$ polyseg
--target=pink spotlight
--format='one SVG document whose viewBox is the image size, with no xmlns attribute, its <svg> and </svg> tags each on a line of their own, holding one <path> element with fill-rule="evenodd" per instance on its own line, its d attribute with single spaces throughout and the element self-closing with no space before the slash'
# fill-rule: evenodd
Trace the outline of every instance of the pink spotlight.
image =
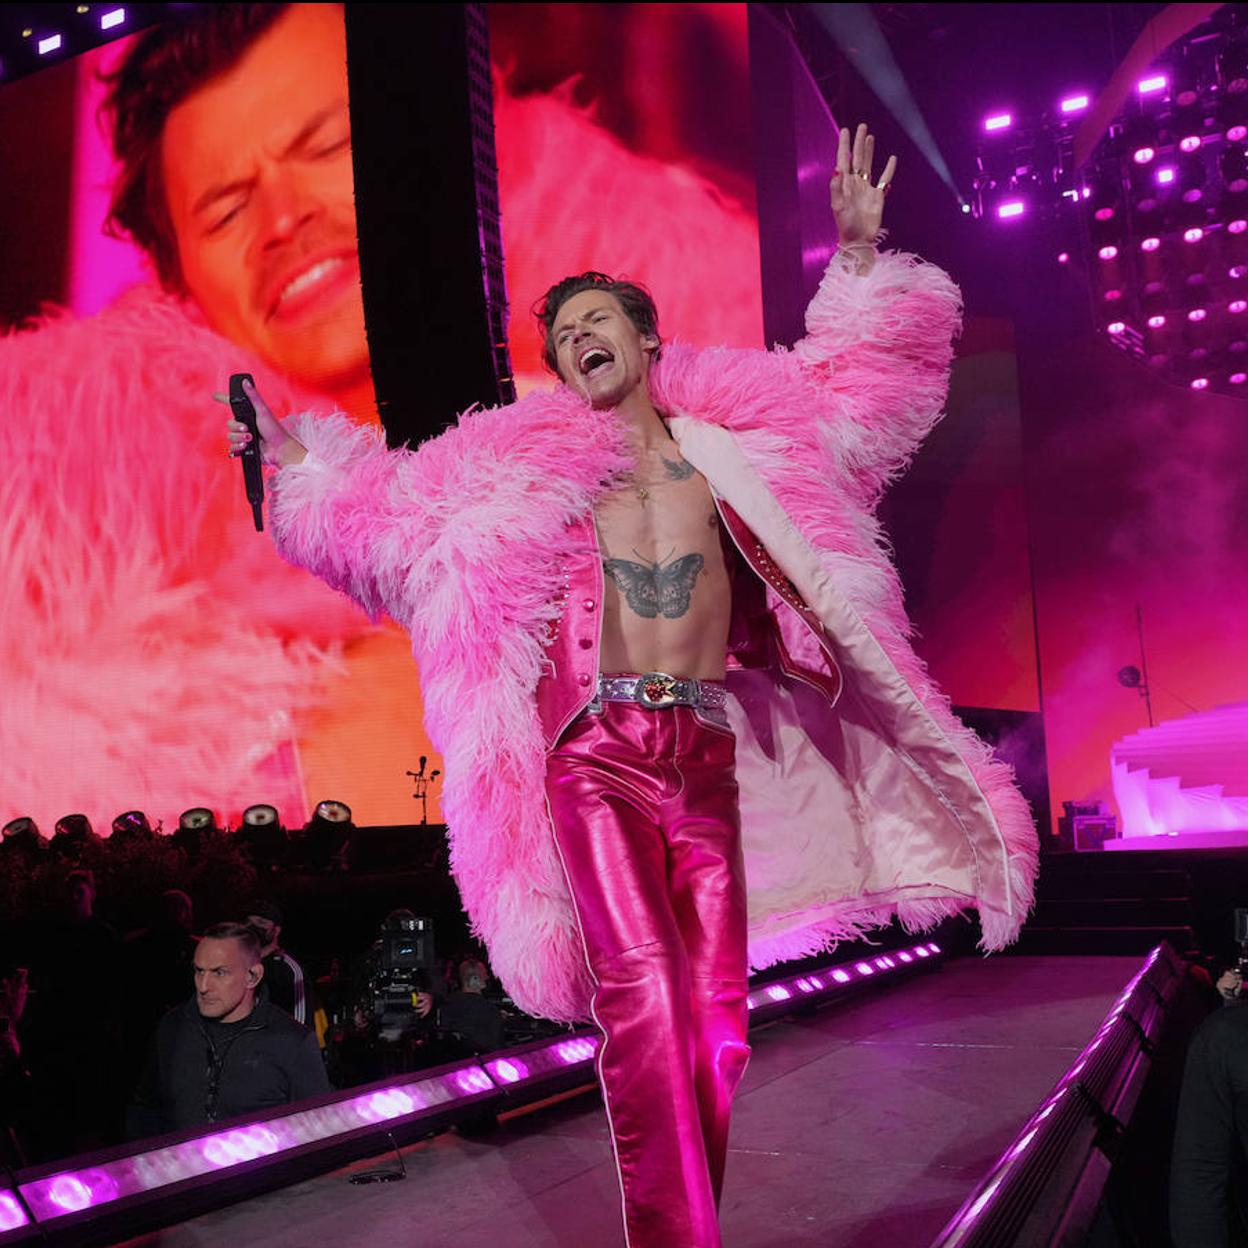
<svg viewBox="0 0 1248 1248">
<path fill-rule="evenodd" d="M 898 955 L 902 962 L 909 963 L 913 961 L 913 956 L 904 951 L 899 951 Z"/>
<path fill-rule="evenodd" d="M 1242 219 L 1231 220 L 1227 225 L 1228 233 L 1238 235 L 1248 230 L 1248 220 Z"/>
<path fill-rule="evenodd" d="M 1138 91 L 1141 95 L 1152 94 L 1165 90 L 1169 80 L 1163 73 L 1140 80 L 1137 87 Z"/>
<path fill-rule="evenodd" d="M 927 958 L 929 955 L 927 950 L 921 946 L 915 947 L 914 953 L 920 958 Z"/>
<path fill-rule="evenodd" d="M 934 954 L 939 954 L 941 951 L 940 946 L 934 942 L 929 942 L 927 947 L 930 952 Z"/>
<path fill-rule="evenodd" d="M 1094 217 L 1097 221 L 1107 221 L 1112 219 L 1115 214 L 1115 209 L 1111 206 L 1104 206 L 1095 210 Z"/>
<path fill-rule="evenodd" d="M 1195 243 L 1200 241 L 1204 235 L 1203 229 L 1199 227 L 1192 227 L 1184 232 L 1184 241 L 1188 243 Z"/>
<path fill-rule="evenodd" d="M 112 29 L 124 23 L 126 19 L 126 12 L 124 8 L 116 8 L 101 15 L 100 20 L 100 30 L 107 30 Z"/>
<path fill-rule="evenodd" d="M 1124 322 L 1119 321 L 1110 323 L 1107 327 L 1107 332 L 1111 335 L 1115 336 L 1120 335 L 1124 332 L 1126 327 Z"/>
<path fill-rule="evenodd" d="M 984 130 L 987 132 L 995 132 L 1007 129 L 1012 125 L 1012 114 L 1005 113 L 987 117 L 984 121 Z"/>
<path fill-rule="evenodd" d="M 1024 214 L 1025 206 L 1022 201 L 1011 201 L 1002 204 L 998 207 L 997 214 L 1000 219 L 1006 219 L 1015 218 Z"/>
<path fill-rule="evenodd" d="M 1057 257 L 1057 262 L 1060 264 L 1064 264 L 1068 263 L 1070 258 L 1068 252 L 1060 252 Z"/>
<path fill-rule="evenodd" d="M 1189 153 L 1198 150 L 1202 142 L 1200 135 L 1189 135 L 1180 140 L 1180 150 L 1185 153 Z"/>
<path fill-rule="evenodd" d="M 1153 252 L 1159 249 L 1161 242 L 1160 238 L 1156 237 L 1148 237 L 1141 241 L 1141 250 L 1145 252 Z"/>
<path fill-rule="evenodd" d="M 848 972 L 840 969 L 836 969 L 831 972 L 832 977 L 836 982 L 844 984 L 851 981 L 851 977 Z"/>
<path fill-rule="evenodd" d="M 59 33 L 38 40 L 37 49 L 39 55 L 46 55 L 58 50 L 62 47 L 62 37 Z"/>
<path fill-rule="evenodd" d="M 515 1083 L 526 1077 L 528 1073 L 527 1068 L 523 1062 L 519 1060 L 500 1059 L 490 1065 L 490 1069 L 501 1082 L 510 1084 Z"/>
<path fill-rule="evenodd" d="M 1138 164 L 1146 164 L 1152 161 L 1156 154 L 1155 149 L 1147 146 L 1136 150 L 1133 154 L 1133 160 Z"/>
<path fill-rule="evenodd" d="M 1248 309 L 1248 301 L 1239 299 L 1231 301 L 1228 305 L 1228 312 L 1238 315 Z"/>
<path fill-rule="evenodd" d="M 1187 319 L 1191 322 L 1199 322 L 1204 320 L 1208 314 L 1205 308 L 1194 308 L 1188 312 Z"/>
<path fill-rule="evenodd" d="M 1122 290 L 1116 288 L 1105 291 L 1103 297 L 1106 302 L 1113 302 L 1122 298 Z"/>
<path fill-rule="evenodd" d="M 1241 125 L 1235 125 L 1228 129 L 1225 136 L 1228 141 L 1233 142 L 1238 142 L 1248 137 L 1248 127 Z"/>
<path fill-rule="evenodd" d="M 1148 317 L 1148 326 L 1152 329 L 1158 329 L 1164 327 L 1166 323 L 1166 316 L 1159 314 Z"/>
<path fill-rule="evenodd" d="M 1248 380 L 1248 374 L 1242 372 L 1238 372 L 1230 375 L 1228 379 L 1231 384 L 1239 385 Z M 0 1213 L 0 1217 L 4 1216 Z"/>
<path fill-rule="evenodd" d="M 1157 170 L 1156 175 L 1156 180 L 1159 185 L 1168 185 L 1173 183 L 1175 178 L 1175 170 L 1171 167 L 1162 167 Z"/>
<path fill-rule="evenodd" d="M 1208 378 L 1202 377 L 1196 377 L 1190 384 L 1190 388 L 1198 391 L 1207 388 L 1209 384 Z"/>
<path fill-rule="evenodd" d="M 855 968 L 859 974 L 865 976 L 869 976 L 874 974 L 874 968 L 869 964 L 865 962 L 859 962 Z"/>
<path fill-rule="evenodd" d="M 52 1203 L 68 1212 L 77 1212 L 90 1206 L 93 1202 L 93 1195 L 90 1188 L 74 1175 L 65 1175 L 57 1178 L 52 1184 L 49 1190 L 49 1197 Z"/>
<path fill-rule="evenodd" d="M 1085 94 L 1063 99 L 1060 104 L 1060 111 L 1064 114 L 1069 114 L 1085 110 L 1090 105 L 1090 97 Z"/>
<path fill-rule="evenodd" d="M 1117 257 L 1118 253 L 1118 248 L 1113 245 L 1107 245 L 1099 250 L 1098 255 L 1101 260 L 1108 261 Z"/>
<path fill-rule="evenodd" d="M 769 998 L 774 1001 L 781 1001 L 790 999 L 792 994 L 785 988 L 781 985 L 772 985 L 766 989 Z"/>
</svg>

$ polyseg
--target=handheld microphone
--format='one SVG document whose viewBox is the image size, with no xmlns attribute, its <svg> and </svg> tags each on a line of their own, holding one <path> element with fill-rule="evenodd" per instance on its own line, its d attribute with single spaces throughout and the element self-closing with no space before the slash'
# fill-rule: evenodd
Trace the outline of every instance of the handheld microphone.
<svg viewBox="0 0 1248 1248">
<path fill-rule="evenodd" d="M 254 388 L 254 380 L 250 374 L 231 374 L 229 385 L 229 401 L 234 419 L 246 425 L 251 435 L 250 440 L 240 456 L 244 477 L 246 495 L 252 509 L 256 531 L 263 531 L 263 513 L 264 489 L 259 431 L 254 407 L 243 390 L 243 382 L 249 382 Z"/>
</svg>

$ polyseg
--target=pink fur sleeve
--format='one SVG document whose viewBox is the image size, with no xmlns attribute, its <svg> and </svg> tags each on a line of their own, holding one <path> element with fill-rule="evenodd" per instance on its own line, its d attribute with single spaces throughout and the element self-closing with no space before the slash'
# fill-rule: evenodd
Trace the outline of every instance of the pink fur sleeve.
<svg viewBox="0 0 1248 1248">
<path fill-rule="evenodd" d="M 867 275 L 858 276 L 853 258 L 841 252 L 834 256 L 806 313 L 807 336 L 794 345 L 794 354 L 835 407 L 823 435 L 837 461 L 873 493 L 898 474 L 943 412 L 955 336 L 962 320 L 960 290 L 942 270 L 906 253 L 884 252 Z"/>
<path fill-rule="evenodd" d="M 380 429 L 353 424 L 346 416 L 302 413 L 286 420 L 287 429 L 308 448 L 308 457 L 300 464 L 281 467 L 271 476 L 268 518 L 277 551 L 289 562 L 307 570 L 356 601 L 374 621 L 385 611 L 396 612 L 385 588 L 396 580 L 395 543 L 383 540 L 389 527 L 401 463 L 412 452 L 388 450 Z"/>
</svg>

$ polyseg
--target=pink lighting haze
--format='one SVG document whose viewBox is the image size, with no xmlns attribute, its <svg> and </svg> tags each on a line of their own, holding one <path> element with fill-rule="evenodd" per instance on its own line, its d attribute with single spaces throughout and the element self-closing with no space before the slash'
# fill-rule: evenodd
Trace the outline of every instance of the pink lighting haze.
<svg viewBox="0 0 1248 1248">
<path fill-rule="evenodd" d="M 1080 95 L 1067 98 L 1061 101 L 1060 110 L 1063 114 L 1068 114 L 1084 110 L 1089 106 L 1090 100 L 1087 95 Z"/>
<path fill-rule="evenodd" d="M 1012 123 L 1012 115 L 1008 114 L 998 114 L 986 118 L 984 122 L 984 129 L 988 132 L 994 132 L 1009 128 Z"/>
<path fill-rule="evenodd" d="M 1169 185 L 1174 181 L 1175 175 L 1175 170 L 1171 167 L 1162 167 L 1157 170 L 1156 175 L 1156 181 L 1162 185 Z"/>
<path fill-rule="evenodd" d="M 1248 229 L 1248 220 L 1242 219 L 1235 219 L 1228 223 L 1227 229 L 1230 234 L 1239 234 Z"/>
<path fill-rule="evenodd" d="M 1006 219 L 1022 216 L 1025 210 L 1025 206 L 1022 201 L 1010 201 L 999 206 L 997 212 L 998 218 Z"/>
<path fill-rule="evenodd" d="M 1104 300 L 1112 302 L 1121 299 L 1122 295 L 1122 290 L 1114 288 L 1106 291 L 1103 296 Z"/>
<path fill-rule="evenodd" d="M 1152 252 L 1157 250 L 1161 244 L 1161 240 L 1156 237 L 1149 237 L 1141 241 L 1141 250 L 1145 252 Z"/>
<path fill-rule="evenodd" d="M 1194 151 L 1199 149 L 1202 141 L 1200 136 L 1194 135 L 1183 137 L 1180 142 L 1180 150 L 1186 153 Z"/>
<path fill-rule="evenodd" d="M 1138 90 L 1140 94 L 1153 94 L 1165 89 L 1168 81 L 1165 75 L 1154 75 L 1141 80 L 1138 84 Z"/>
<path fill-rule="evenodd" d="M 1248 302 L 1241 300 L 1233 300 L 1228 305 L 1228 311 L 1233 314 L 1239 314 L 1244 312 L 1248 307 Z"/>
<path fill-rule="evenodd" d="M 1194 243 L 1200 241 L 1204 235 L 1204 231 L 1199 227 L 1192 227 L 1184 232 L 1184 241 L 1188 243 Z"/>
<path fill-rule="evenodd" d="M 1241 372 L 1236 372 L 1238 373 L 1231 374 L 1228 380 L 1232 384 L 1239 385 L 1244 383 L 1248 378 L 1248 374 Z"/>
<path fill-rule="evenodd" d="M 1118 254 L 1118 250 L 1116 246 L 1108 245 L 1099 250 L 1098 255 L 1101 260 L 1106 261 L 1116 258 Z"/>
<path fill-rule="evenodd" d="M 1138 164 L 1145 164 L 1152 161 L 1156 155 L 1155 150 L 1151 147 L 1144 147 L 1136 150 L 1133 154 L 1133 160 Z"/>
<path fill-rule="evenodd" d="M 1248 136 L 1248 128 L 1243 125 L 1236 125 L 1229 128 L 1226 132 L 1226 140 L 1233 142 L 1239 142 Z"/>
<path fill-rule="evenodd" d="M 1148 326 L 1153 329 L 1157 329 L 1163 327 L 1166 323 L 1166 316 L 1158 314 L 1148 318 Z"/>
<path fill-rule="evenodd" d="M 1105 206 L 1097 209 L 1094 214 L 1094 218 L 1098 221 L 1107 221 L 1112 219 L 1115 214 L 1115 209 L 1110 206 Z"/>
</svg>

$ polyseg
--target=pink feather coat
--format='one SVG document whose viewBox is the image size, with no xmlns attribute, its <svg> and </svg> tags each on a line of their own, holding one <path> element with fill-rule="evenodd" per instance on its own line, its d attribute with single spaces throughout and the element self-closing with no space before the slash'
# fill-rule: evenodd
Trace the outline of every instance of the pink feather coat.
<svg viewBox="0 0 1248 1248">
<path fill-rule="evenodd" d="M 753 671 L 731 673 L 749 900 L 750 962 L 755 969 L 821 949 L 897 918 L 918 931 L 969 907 L 978 909 L 986 951 L 1013 941 L 1031 904 L 1038 842 L 1028 809 L 1007 766 L 955 718 L 910 646 L 901 589 L 872 509 L 941 414 L 961 301 L 946 274 L 909 256 L 886 252 L 865 278 L 834 257 L 807 314 L 807 336 L 790 352 L 667 345 L 651 376 L 652 394 L 684 456 L 744 521 L 817 615 L 846 678 L 835 711 Z M 295 416 L 288 427 L 310 449 L 307 460 L 274 474 L 271 524 L 280 554 L 348 594 L 375 616 L 387 612 L 411 632 L 431 738 L 443 756 L 452 868 L 468 913 L 513 999 L 533 1013 L 564 1020 L 587 1019 L 590 985 L 543 798 L 546 750 L 535 700 L 549 638 L 564 608 L 561 577 L 578 524 L 630 463 L 621 423 L 559 386 L 505 408 L 475 412 L 415 451 L 387 451 L 378 433 L 337 417 Z M 788 651 L 810 669 L 824 665 L 818 641 L 769 589 Z"/>
</svg>

